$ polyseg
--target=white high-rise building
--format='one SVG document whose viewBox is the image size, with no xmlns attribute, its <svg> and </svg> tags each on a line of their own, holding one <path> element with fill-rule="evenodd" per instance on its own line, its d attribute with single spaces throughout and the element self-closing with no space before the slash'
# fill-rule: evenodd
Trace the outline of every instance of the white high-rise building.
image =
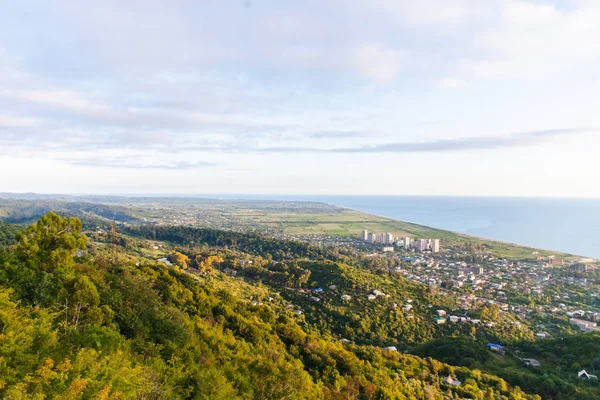
<svg viewBox="0 0 600 400">
<path fill-rule="evenodd" d="M 416 247 L 417 251 L 422 252 L 428 250 L 428 239 L 420 239 L 416 241 Z"/>
<path fill-rule="evenodd" d="M 386 233 L 385 236 L 385 244 L 393 244 L 394 242 L 394 235 L 391 233 Z"/>
<path fill-rule="evenodd" d="M 438 239 L 432 239 L 430 242 L 430 248 L 432 252 L 436 252 L 436 253 L 440 251 L 440 240 Z"/>
<path fill-rule="evenodd" d="M 369 232 L 367 230 L 363 230 L 362 232 L 362 236 L 361 236 L 363 241 L 367 241 L 369 237 Z"/>
<path fill-rule="evenodd" d="M 377 233 L 376 236 L 376 243 L 379 244 L 385 244 L 385 234 L 381 233 Z"/>
<path fill-rule="evenodd" d="M 405 237 L 403 240 L 403 247 L 406 249 L 410 249 L 412 245 L 413 241 L 414 240 L 410 237 Z"/>
<path fill-rule="evenodd" d="M 372 243 L 376 243 L 376 234 L 371 232 L 372 233 L 368 233 L 367 240 L 368 242 Z"/>
</svg>

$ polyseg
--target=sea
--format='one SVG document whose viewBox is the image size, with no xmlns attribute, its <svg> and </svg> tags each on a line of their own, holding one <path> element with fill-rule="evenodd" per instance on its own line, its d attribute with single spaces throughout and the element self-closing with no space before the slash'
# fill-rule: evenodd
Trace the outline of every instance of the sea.
<svg viewBox="0 0 600 400">
<path fill-rule="evenodd" d="M 600 258 L 600 199 L 562 198 L 494 197 L 406 196 L 291 195 L 213 195 L 209 197 L 298 201 L 313 201 L 322 202 L 400 220 L 485 238 L 550 250 L 564 252 L 587 257 Z"/>
</svg>

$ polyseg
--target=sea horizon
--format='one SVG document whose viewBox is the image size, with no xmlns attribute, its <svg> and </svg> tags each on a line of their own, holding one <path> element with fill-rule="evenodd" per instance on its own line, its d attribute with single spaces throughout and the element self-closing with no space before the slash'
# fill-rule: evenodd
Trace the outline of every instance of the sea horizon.
<svg viewBox="0 0 600 400">
<path fill-rule="evenodd" d="M 202 194 L 206 198 L 219 198 L 233 200 L 311 201 L 325 203 L 398 220 L 469 235 L 482 238 L 553 251 L 568 253 L 584 257 L 600 258 L 600 198 L 491 196 L 367 195 L 296 195 L 242 194 Z M 191 194 L 184 196 L 193 198 L 200 195 Z"/>
<path fill-rule="evenodd" d="M 482 238 L 587 257 L 600 258 L 600 198 L 552 197 L 492 196 L 398 195 L 337 195 L 275 194 L 213 194 L 115 193 L 105 194 L 61 194 L 69 196 L 96 196 L 143 197 L 200 198 L 237 200 L 294 201 L 308 201 L 325 203 L 398 220 Z M 51 196 L 60 194 L 36 194 Z"/>
</svg>

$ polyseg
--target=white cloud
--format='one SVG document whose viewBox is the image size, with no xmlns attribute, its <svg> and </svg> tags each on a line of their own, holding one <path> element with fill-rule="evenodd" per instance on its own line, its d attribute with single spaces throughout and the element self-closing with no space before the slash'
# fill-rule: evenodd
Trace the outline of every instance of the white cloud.
<svg viewBox="0 0 600 400">
<path fill-rule="evenodd" d="M 4 115 L 0 115 L 0 128 L 18 128 L 33 127 L 39 125 L 40 121 L 38 119 L 29 117 L 21 117 Z"/>
<path fill-rule="evenodd" d="M 412 25 L 432 25 L 444 23 L 455 23 L 465 18 L 469 13 L 469 0 L 432 0 L 424 1 L 402 0 L 358 0 L 355 4 L 359 4 L 361 8 L 379 13 L 385 18 L 391 17 L 396 20 L 399 20 Z"/>
<path fill-rule="evenodd" d="M 473 58 L 466 64 L 468 69 L 477 76 L 488 78 L 520 78 L 537 79 L 546 78 L 582 65 L 595 68 L 600 57 L 600 23 L 600 3 L 579 3 L 580 7 L 560 9 L 553 4 L 542 4 L 525 1 L 511 1 L 504 3 L 499 21 L 477 35 L 472 44 L 474 53 L 484 54 L 483 58 Z"/>
<path fill-rule="evenodd" d="M 170 169 L 173 175 L 192 164 L 170 162 L 174 154 L 185 162 L 214 154 L 237 168 L 262 163 L 262 177 L 244 182 L 259 189 L 275 172 L 282 177 L 335 170 L 340 165 L 351 165 L 346 174 L 363 173 L 365 188 L 378 172 L 364 165 L 382 165 L 382 155 L 354 154 L 298 152 L 294 157 L 272 153 L 268 158 L 249 151 L 258 148 L 350 148 L 388 143 L 440 141 L 444 144 L 463 137 L 485 139 L 506 133 L 572 126 L 600 126 L 595 103 L 600 86 L 597 69 L 600 64 L 600 2 L 589 0 L 422 0 L 308 0 L 292 2 L 261 0 L 246 9 L 242 3 L 183 1 L 173 4 L 155 0 L 119 3 L 94 0 L 84 3 L 66 0 L 51 6 L 40 0 L 22 0 L 0 12 L 0 156 L 29 153 L 22 160 L 43 156 L 56 160 L 60 152 L 97 164 L 110 164 L 134 174 L 115 158 L 115 152 L 135 153 L 129 166 Z M 458 179 L 449 156 L 443 163 L 438 152 L 432 159 L 420 152 L 403 154 L 415 168 L 428 164 L 439 180 Z M 507 157 L 493 159 L 493 150 L 481 148 L 464 150 L 499 172 Z M 135 171 L 141 186 L 155 181 Z M 385 164 L 400 167 L 391 153 Z M 562 151 L 545 156 L 564 159 Z M 213 179 L 225 181 L 220 171 Z M 579 142 L 566 136 L 560 140 Z M 279 156 L 277 164 L 269 157 Z M 451 91 L 467 86 L 469 90 Z"/>
<path fill-rule="evenodd" d="M 465 80 L 460 78 L 452 77 L 446 77 L 439 82 L 440 87 L 447 89 L 456 89 L 464 87 L 466 84 Z"/>
<path fill-rule="evenodd" d="M 354 51 L 353 62 L 355 69 L 361 74 L 369 78 L 380 81 L 386 81 L 393 80 L 401 70 L 406 56 L 402 51 L 388 48 L 378 43 L 364 43 L 357 46 Z"/>
</svg>

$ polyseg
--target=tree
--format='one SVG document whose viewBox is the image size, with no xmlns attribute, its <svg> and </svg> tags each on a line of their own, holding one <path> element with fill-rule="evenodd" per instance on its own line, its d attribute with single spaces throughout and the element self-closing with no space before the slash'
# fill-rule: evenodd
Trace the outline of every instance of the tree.
<svg viewBox="0 0 600 400">
<path fill-rule="evenodd" d="M 167 257 L 168 260 L 175 265 L 176 265 L 183 269 L 187 269 L 189 261 L 190 261 L 188 257 L 184 254 L 181 253 L 177 251 L 171 251 Z"/>
<path fill-rule="evenodd" d="M 198 270 L 202 273 L 207 274 L 211 274 L 214 270 L 214 265 L 222 263 L 225 260 L 221 256 L 217 255 L 212 255 L 204 258 L 200 256 L 196 256 L 195 260 Z"/>
<path fill-rule="evenodd" d="M 18 235 L 18 243 L 14 254 L 14 258 L 9 264 L 6 272 L 7 278 L 14 286 L 21 298 L 31 301 L 47 304 L 54 301 L 62 281 L 63 282 L 74 278 L 74 256 L 86 247 L 87 239 L 81 232 L 82 226 L 81 221 L 76 218 L 66 219 L 52 212 L 42 217 L 36 224 L 29 226 L 25 231 Z"/>
</svg>

